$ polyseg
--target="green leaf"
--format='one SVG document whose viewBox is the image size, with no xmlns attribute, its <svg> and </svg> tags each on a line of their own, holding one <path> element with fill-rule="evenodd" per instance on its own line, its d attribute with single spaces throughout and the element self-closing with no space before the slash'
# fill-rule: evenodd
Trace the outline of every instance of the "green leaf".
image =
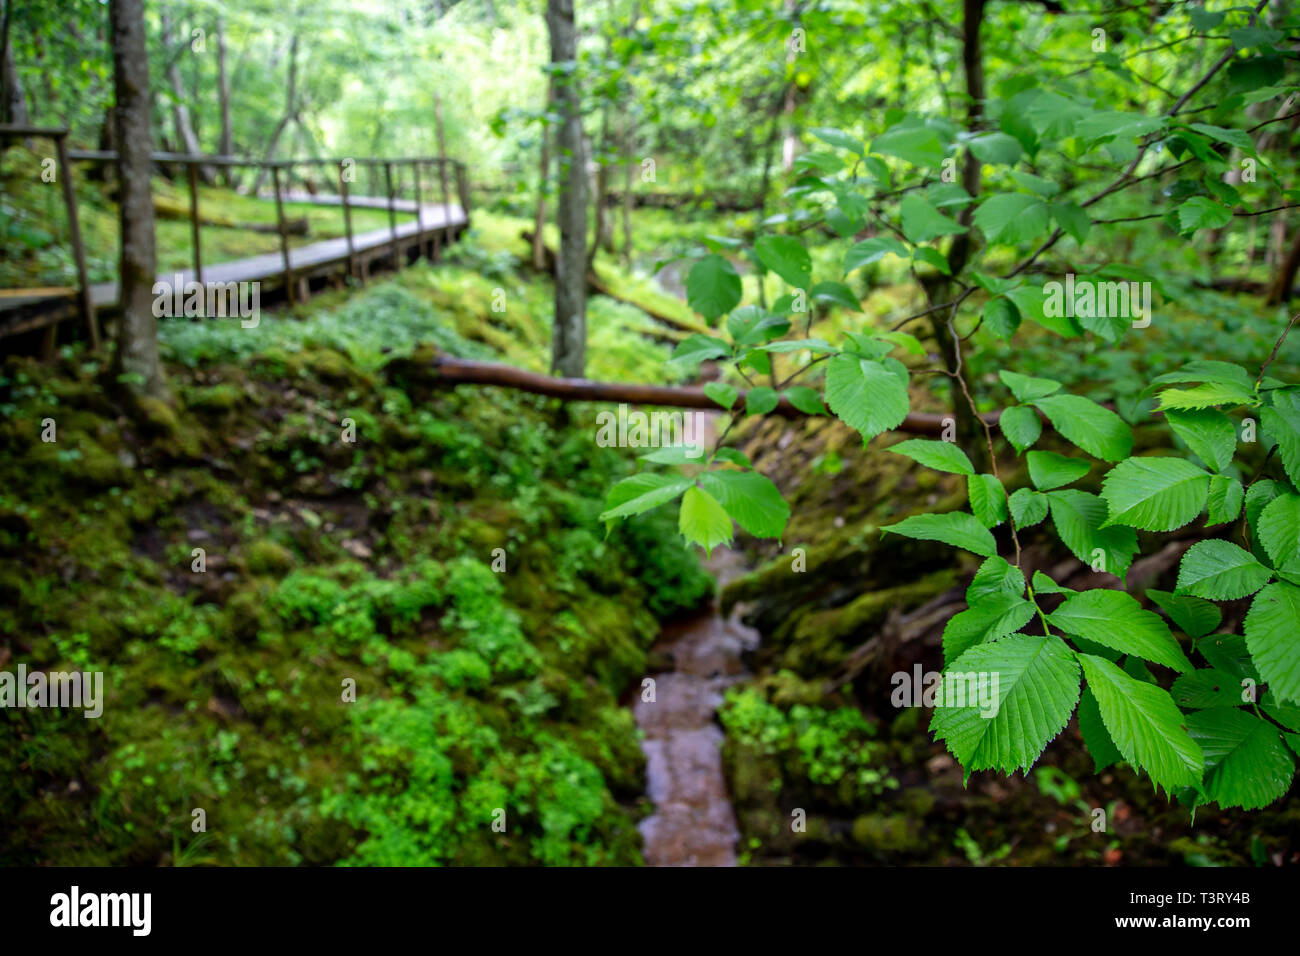
<svg viewBox="0 0 1300 956">
<path fill-rule="evenodd" d="M 909 241 L 920 244 L 942 236 L 967 232 L 966 227 L 941 213 L 925 200 L 912 192 L 903 198 L 900 207 L 903 233 Z"/>
<path fill-rule="evenodd" d="M 1206 382 L 1189 389 L 1167 389 L 1161 392 L 1158 408 L 1162 411 L 1189 409 L 1202 409 L 1219 405 L 1235 406 L 1251 404 L 1256 400 L 1253 391 L 1238 385 L 1220 382 Z"/>
<path fill-rule="evenodd" d="M 1022 285 L 1008 291 L 1006 295 L 1015 303 L 1020 315 L 1063 337 L 1079 337 L 1082 333 L 1082 327 L 1078 319 L 1066 316 L 1055 309 L 1048 311 L 1049 300 L 1044 287 L 1029 285 Z"/>
<path fill-rule="evenodd" d="M 972 770 L 999 769 L 1007 773 L 1031 768 L 1049 741 L 1065 727 L 1080 695 L 1079 669 L 1068 647 L 1059 638 L 1014 634 L 995 642 L 976 645 L 948 666 L 943 673 L 930 729 L 936 739 L 941 739 L 969 776 Z M 971 691 L 983 692 L 983 700 L 970 701 Z"/>
<path fill-rule="evenodd" d="M 951 275 L 951 269 L 946 258 L 936 250 L 929 247 L 917 247 L 913 253 L 913 261 L 930 265 L 945 275 Z"/>
<path fill-rule="evenodd" d="M 1168 792 L 1180 787 L 1199 787 L 1204 761 L 1200 749 L 1184 729 L 1184 718 L 1167 692 L 1155 685 L 1130 677 L 1112 663 L 1094 655 L 1080 654 L 1079 658 L 1088 686 L 1095 696 L 1101 718 L 1109 736 L 1122 756 L 1136 768 L 1146 771 L 1154 783 Z"/>
<path fill-rule="evenodd" d="M 741 279 L 729 261 L 717 254 L 711 254 L 696 262 L 688 274 L 686 281 L 687 298 L 691 307 L 710 321 L 728 312 L 740 303 L 742 292 Z"/>
<path fill-rule="evenodd" d="M 808 130 L 812 135 L 830 145 L 860 155 L 864 153 L 863 143 L 855 137 L 839 129 L 823 127 L 818 127 Z"/>
<path fill-rule="evenodd" d="M 1110 461 L 1118 461 L 1129 456 L 1133 441 L 1131 430 L 1119 416 L 1084 397 L 1070 394 L 1058 394 L 1032 400 L 1032 404 L 1044 412 L 1058 432 L 1069 441 L 1095 457 Z"/>
<path fill-rule="evenodd" d="M 972 138 L 968 144 L 971 151 L 982 163 L 1001 165 L 1011 165 L 1018 161 L 1023 151 L 1019 141 L 1003 132 L 990 132 Z"/>
<path fill-rule="evenodd" d="M 1070 595 L 1078 592 L 1060 585 L 1041 571 L 1035 571 L 1032 580 L 1032 586 L 1035 594 L 1055 594 Z"/>
<path fill-rule="evenodd" d="M 1092 566 L 1095 552 L 1100 551 L 1105 571 L 1123 579 L 1138 547 L 1134 529 L 1121 526 L 1101 527 L 1106 518 L 1106 505 L 1098 496 L 1071 489 L 1048 491 L 1051 516 L 1058 535 L 1062 541 L 1080 561 Z"/>
<path fill-rule="evenodd" d="M 1054 394 L 1062 388 L 1061 383 L 1048 379 L 1029 376 L 1005 370 L 998 370 L 999 377 L 1012 393 L 1018 402 L 1027 402 Z"/>
<path fill-rule="evenodd" d="M 749 390 L 746 395 L 746 413 L 752 415 L 766 415 L 775 409 L 779 403 L 779 395 L 774 389 L 764 386 L 758 386 Z"/>
<path fill-rule="evenodd" d="M 624 479 L 613 486 L 608 493 L 605 503 L 606 510 L 600 516 L 601 521 L 606 522 L 639 514 L 675 499 L 691 486 L 691 481 L 678 475 L 669 475 L 653 472 L 643 472 Z"/>
<path fill-rule="evenodd" d="M 813 285 L 809 291 L 809 296 L 814 300 L 836 304 L 854 311 L 861 311 L 861 305 L 856 296 L 849 287 L 840 282 L 826 281 Z"/>
<path fill-rule="evenodd" d="M 1186 235 L 1203 228 L 1220 228 L 1231 222 L 1233 217 L 1231 209 L 1204 196 L 1193 196 L 1176 208 L 1180 231 Z"/>
<path fill-rule="evenodd" d="M 1261 426 L 1277 445 L 1278 455 L 1293 486 L 1300 487 L 1300 392 L 1280 389 L 1272 392 L 1272 405 L 1260 409 Z"/>
<path fill-rule="evenodd" d="M 1109 506 L 1109 523 L 1122 524 L 1149 531 L 1171 531 L 1186 525 L 1198 516 L 1205 507 L 1210 475 L 1182 458 L 1142 457 L 1123 461 L 1110 470 L 1104 480 L 1101 494 Z"/>
<path fill-rule="evenodd" d="M 1048 499 L 1045 495 L 1027 488 L 1020 488 L 1010 496 L 1009 503 L 1010 514 L 1017 528 L 1026 528 L 1037 524 L 1046 518 L 1048 511 Z"/>
<path fill-rule="evenodd" d="M 900 363 L 886 364 L 882 362 L 861 359 L 848 355 L 839 355 L 829 361 L 825 387 L 825 402 L 839 418 L 860 433 L 866 441 L 887 430 L 897 427 L 906 417 L 909 407 L 906 370 Z"/>
<path fill-rule="evenodd" d="M 999 480 L 991 474 L 980 474 L 968 476 L 968 495 L 973 515 L 986 527 L 991 528 L 1005 521 L 1007 517 L 1007 496 L 1004 488 Z"/>
<path fill-rule="evenodd" d="M 1186 719 L 1189 734 L 1204 754 L 1205 772 L 1204 787 L 1207 800 L 1223 808 L 1238 807 L 1248 810 L 1261 809 L 1282 797 L 1289 790 L 1295 769 L 1294 760 L 1272 724 L 1234 707 L 1218 707 L 1189 714 Z"/>
<path fill-rule="evenodd" d="M 996 555 L 986 559 L 976 572 L 966 590 L 966 601 L 972 607 L 991 596 L 1005 594 L 1019 597 L 1025 594 L 1025 580 L 1023 572 L 1009 563 L 1006 559 Z"/>
<path fill-rule="evenodd" d="M 942 638 L 945 662 L 955 661 L 977 644 L 993 641 L 1018 631 L 1034 617 L 1035 606 L 1023 597 L 1005 592 L 997 592 L 953 616 L 945 626 Z"/>
<path fill-rule="evenodd" d="M 723 358 L 730 355 L 730 347 L 724 340 L 708 335 L 697 333 L 690 335 L 677 344 L 669 364 L 696 364 L 708 360 Z"/>
<path fill-rule="evenodd" d="M 1247 678 L 1258 683 L 1259 675 L 1252 662 L 1246 639 L 1242 635 L 1214 634 L 1199 640 L 1197 644 L 1197 650 L 1214 668 L 1234 676 L 1239 682 Z"/>
<path fill-rule="evenodd" d="M 1069 202 L 1055 202 L 1050 204 L 1050 211 L 1062 230 L 1073 238 L 1079 245 L 1083 245 L 1087 238 L 1091 227 L 1091 221 L 1086 211 L 1075 203 Z"/>
<path fill-rule="evenodd" d="M 845 254 L 842 271 L 846 275 L 857 269 L 881 260 L 886 255 L 891 254 L 906 258 L 909 254 L 907 247 L 900 241 L 892 236 L 877 236 L 857 242 Z"/>
<path fill-rule="evenodd" d="M 1071 483 L 1086 475 L 1091 469 L 1090 463 L 1085 460 L 1063 456 L 1054 452 L 1034 450 L 1028 453 L 1026 457 L 1031 480 L 1037 489 L 1045 491 L 1061 487 Z"/>
<path fill-rule="evenodd" d="M 1008 339 L 1017 330 L 1021 323 L 1021 317 L 1019 311 L 1013 302 L 1005 297 L 1000 296 L 987 301 L 982 312 L 982 322 L 995 334 L 1004 339 Z"/>
<path fill-rule="evenodd" d="M 1235 707 L 1241 703 L 1241 688 L 1233 675 L 1214 669 L 1201 669 L 1182 675 L 1175 680 L 1170 693 L 1180 710 L 1198 710 L 1214 707 Z"/>
<path fill-rule="evenodd" d="M 752 464 L 749 459 L 744 453 L 737 449 L 729 447 L 720 447 L 714 453 L 714 458 L 719 461 L 728 462 L 732 463 L 744 468 L 751 468 Z"/>
<path fill-rule="evenodd" d="M 1238 479 L 1222 475 L 1216 475 L 1212 477 L 1209 489 L 1207 507 L 1207 526 L 1234 521 L 1240 516 L 1244 499 L 1244 488 Z"/>
<path fill-rule="evenodd" d="M 1089 687 L 1085 687 L 1081 695 L 1078 711 L 1078 724 L 1086 747 L 1094 762 L 1094 771 L 1098 773 L 1105 768 L 1119 762 L 1123 757 L 1111 739 L 1102 719 L 1096 698 Z"/>
<path fill-rule="evenodd" d="M 944 441 L 921 439 L 917 438 L 903 441 L 889 447 L 888 451 L 906 456 L 923 465 L 944 472 L 969 476 L 975 473 L 974 468 L 969 458 L 963 450 L 953 443 Z"/>
<path fill-rule="evenodd" d="M 1263 508 L 1257 523 L 1257 535 L 1274 568 L 1291 576 L 1300 571 L 1300 495 L 1288 492 L 1278 495 Z"/>
<path fill-rule="evenodd" d="M 1300 620 L 1300 587 L 1285 581 L 1279 581 L 1268 585 L 1254 599 L 1243 623 L 1243 630 L 1253 662 L 1261 678 L 1278 697 L 1285 701 L 1300 703 Z"/>
<path fill-rule="evenodd" d="M 1041 421 L 1037 413 L 1031 408 L 1024 406 L 1013 406 L 1004 410 L 999 418 L 999 425 L 1004 435 L 1019 454 L 1037 441 L 1041 434 L 1042 428 Z"/>
<path fill-rule="evenodd" d="M 816 390 L 807 386 L 794 386 L 784 391 L 784 395 L 796 409 L 810 415 L 828 415 L 829 413 Z"/>
<path fill-rule="evenodd" d="M 1048 618 L 1050 623 L 1070 635 L 1078 636 L 1128 654 L 1136 654 L 1144 659 L 1182 672 L 1191 670 L 1192 666 L 1159 615 L 1143 608 L 1132 596 L 1123 591 L 1104 589 L 1091 589 L 1067 598 Z"/>
<path fill-rule="evenodd" d="M 780 538 L 790 515 L 789 505 L 785 502 L 776 486 L 768 478 L 754 471 L 716 470 L 700 475 L 700 485 L 721 503 L 726 512 L 748 533 L 758 538 Z"/>
<path fill-rule="evenodd" d="M 693 485 L 687 489 L 683 498 L 679 518 L 679 530 L 688 543 L 700 544 L 710 554 L 713 547 L 732 541 L 732 518 L 713 495 Z"/>
<path fill-rule="evenodd" d="M 1236 431 L 1231 419 L 1219 411 L 1211 409 L 1194 410 L 1173 410 L 1166 412 L 1166 419 L 1173 430 L 1205 464 L 1221 472 L 1228 468 L 1232 461 L 1236 448 Z"/>
<path fill-rule="evenodd" d="M 737 345 L 756 345 L 789 332 L 790 322 L 786 317 L 775 314 L 760 306 L 750 305 L 735 309 L 727 318 L 727 330 Z"/>
<path fill-rule="evenodd" d="M 1037 238 L 1047 230 L 1049 222 L 1048 206 L 1040 197 L 1024 193 L 1004 193 L 993 196 L 980 205 L 973 217 L 974 223 L 985 236 L 990 245 L 1001 243 L 1012 244 Z"/>
<path fill-rule="evenodd" d="M 755 254 L 763 265 L 782 278 L 791 286 L 796 288 L 807 289 L 811 279 L 811 260 L 807 251 L 799 240 L 786 236 L 764 236 L 755 242 Z"/>
<path fill-rule="evenodd" d="M 917 166 L 938 166 L 944 158 L 944 148 L 936 133 L 931 129 L 922 126 L 904 127 L 896 126 L 877 136 L 871 143 L 871 152 L 897 157 Z"/>
<path fill-rule="evenodd" d="M 1222 619 L 1222 613 L 1218 606 L 1208 600 L 1188 595 L 1176 595 L 1172 593 L 1154 589 L 1146 589 L 1145 595 L 1168 614 L 1172 621 L 1190 637 L 1198 638 L 1208 634 L 1218 627 Z"/>
<path fill-rule="evenodd" d="M 881 528 L 882 533 L 891 532 L 915 539 L 940 541 L 955 547 L 959 547 L 985 557 L 996 555 L 996 543 L 991 532 L 971 514 L 963 512 L 951 512 L 942 515 L 928 514 L 912 516 L 900 522 Z"/>
<path fill-rule="evenodd" d="M 1212 600 L 1233 600 L 1245 597 L 1258 591 L 1271 578 L 1271 571 L 1247 552 L 1230 542 L 1219 539 L 1210 539 L 1195 543 L 1182 557 L 1177 582 L 1177 591 Z"/>
<path fill-rule="evenodd" d="M 730 385 L 720 382 L 709 382 L 704 385 L 703 390 L 707 397 L 725 409 L 731 409 L 734 405 L 739 394 L 738 389 Z"/>
</svg>

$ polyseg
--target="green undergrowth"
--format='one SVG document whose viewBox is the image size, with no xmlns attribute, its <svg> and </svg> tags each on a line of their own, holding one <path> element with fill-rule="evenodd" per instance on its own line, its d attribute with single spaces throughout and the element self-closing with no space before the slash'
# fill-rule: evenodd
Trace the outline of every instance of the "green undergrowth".
<svg viewBox="0 0 1300 956">
<path fill-rule="evenodd" d="M 664 514 L 607 532 L 599 519 L 604 488 L 632 470 L 627 453 L 595 446 L 594 410 L 492 389 L 438 390 L 428 370 L 433 351 L 501 359 L 454 309 L 457 296 L 484 291 L 448 267 L 446 275 L 415 268 L 306 320 L 265 315 L 258 328 L 164 322 L 164 344 L 178 406 L 131 417 L 106 397 L 98 361 L 68 348 L 54 367 L 10 358 L 0 385 L 0 666 L 104 672 L 103 717 L 60 709 L 3 710 L 0 861 L 9 864 L 624 864 L 640 862 L 641 760 L 633 720 L 618 696 L 641 674 L 660 619 L 700 604 L 713 586 Z M 41 441 L 47 418 L 56 423 L 56 442 Z M 200 808 L 208 829 L 193 829 Z"/>
</svg>

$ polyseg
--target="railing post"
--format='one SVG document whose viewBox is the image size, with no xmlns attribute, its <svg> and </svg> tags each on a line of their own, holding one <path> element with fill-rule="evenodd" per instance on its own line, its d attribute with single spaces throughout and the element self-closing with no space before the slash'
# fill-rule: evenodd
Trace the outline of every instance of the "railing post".
<svg viewBox="0 0 1300 956">
<path fill-rule="evenodd" d="M 65 135 L 54 136 L 62 181 L 62 190 L 68 218 L 69 227 L 78 279 L 78 291 L 80 306 L 88 328 L 92 350 L 98 350 L 100 346 L 100 336 L 88 278 L 85 254 L 78 218 L 74 186 L 66 145 Z"/>
<path fill-rule="evenodd" d="M 278 164 L 272 164 L 271 167 L 277 215 L 277 226 L 280 238 L 286 295 L 291 308 L 296 304 L 296 292 L 294 288 L 293 277 L 290 260 L 287 229 L 284 214 L 279 169 Z"/>
<path fill-rule="evenodd" d="M 188 180 L 190 201 L 190 210 L 195 280 L 199 285 L 203 286 L 203 277 L 201 260 L 200 227 L 197 175 L 197 164 L 191 160 L 187 165 Z"/>
<path fill-rule="evenodd" d="M 392 248 L 393 267 L 396 270 L 401 268 L 396 221 L 396 210 L 394 202 L 394 193 L 392 171 L 392 163 L 387 161 L 384 164 L 384 169 L 387 188 L 390 229 Z"/>
<path fill-rule="evenodd" d="M 467 225 L 469 220 L 470 212 L 470 204 L 469 185 L 466 166 L 462 163 L 457 163 L 456 165 L 459 197 L 461 206 Z"/>
<path fill-rule="evenodd" d="M 350 191 L 346 176 L 345 161 L 340 161 L 338 173 L 341 199 L 343 210 L 346 240 L 348 252 L 349 274 L 364 281 L 364 277 L 359 275 L 353 237 L 349 200 Z"/>
<path fill-rule="evenodd" d="M 416 252 L 418 258 L 425 245 L 423 229 L 422 187 L 418 159 L 413 159 L 412 164 L 416 209 Z"/>
</svg>

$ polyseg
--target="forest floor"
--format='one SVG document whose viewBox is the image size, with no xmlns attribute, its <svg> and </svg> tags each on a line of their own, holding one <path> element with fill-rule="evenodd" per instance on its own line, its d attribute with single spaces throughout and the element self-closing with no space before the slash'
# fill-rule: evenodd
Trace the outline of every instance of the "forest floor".
<svg viewBox="0 0 1300 956">
<path fill-rule="evenodd" d="M 17 784 L 0 795 L 0 862 L 71 864 L 640 863 L 655 811 L 653 727 L 641 737 L 630 705 L 653 674 L 660 702 L 688 675 L 719 713 L 723 781 L 735 816 L 738 863 L 1200 864 L 1293 861 L 1299 810 L 1226 815 L 1167 803 L 1125 767 L 1095 776 L 1072 724 L 1027 776 L 963 775 L 926 730 L 927 714 L 889 705 L 892 673 L 938 669 L 942 623 L 957 609 L 974 566 L 949 551 L 877 533 L 880 523 L 961 503 L 962 488 L 825 420 L 752 422 L 738 433 L 748 455 L 782 488 L 794 511 L 784 542 L 737 541 L 746 569 L 721 591 L 719 616 L 735 607 L 762 638 L 697 674 L 666 645 L 708 602 L 714 583 L 661 509 L 608 534 L 598 519 L 607 488 L 635 467 L 630 451 L 596 446 L 595 411 L 489 388 L 437 390 L 428 371 L 435 351 L 544 369 L 549 346 L 550 281 L 527 268 L 523 210 L 476 211 L 472 232 L 436 268 L 427 264 L 263 318 L 255 334 L 234 323 L 164 322 L 161 341 L 179 407 L 135 420 L 105 395 L 100 359 L 68 346 L 53 366 L 7 358 L 0 388 L 0 666 L 103 669 L 109 694 L 102 720 L 16 709 L 0 716 L 0 774 Z M 1252 304 L 1187 290 L 1178 320 L 1157 325 L 1142 349 L 1118 351 L 1031 335 L 1016 347 L 1048 373 L 1091 393 L 1135 394 L 1148 377 L 1230 329 L 1236 361 L 1258 361 L 1275 337 Z M 652 265 L 698 248 L 702 236 L 747 227 L 746 217 L 639 213 L 632 268 L 607 260 L 599 268 L 622 297 L 691 317 L 674 295 L 675 264 L 657 286 Z M 589 310 L 589 378 L 683 382 L 691 372 L 668 365 L 663 326 L 629 303 L 596 295 Z M 868 319 L 887 318 L 908 304 L 883 273 L 870 270 L 860 278 Z M 984 382 L 1008 346 L 978 335 L 970 362 Z M 832 311 L 817 315 L 815 331 L 831 339 L 863 318 Z M 912 406 L 938 412 L 951 400 L 928 379 Z M 1031 560 L 1053 568 L 1069 557 L 1029 540 Z M 1145 586 L 1162 586 L 1171 568 L 1154 562 Z M 196 837 L 190 815 L 202 807 L 210 826 Z M 53 418 L 58 442 L 41 441 L 42 422 Z M 793 548 L 804 548 L 807 571 L 794 572 Z M 1106 832 L 1091 829 L 1097 807 L 1106 812 Z"/>
</svg>

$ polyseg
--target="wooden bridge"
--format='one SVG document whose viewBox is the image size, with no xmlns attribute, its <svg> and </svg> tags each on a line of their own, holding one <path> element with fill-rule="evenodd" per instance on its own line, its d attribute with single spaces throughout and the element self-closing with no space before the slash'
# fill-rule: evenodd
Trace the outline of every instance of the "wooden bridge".
<svg viewBox="0 0 1300 956">
<path fill-rule="evenodd" d="M 436 262 L 443 247 L 456 240 L 469 225 L 469 185 L 464 164 L 444 157 L 413 157 L 389 159 L 295 159 L 274 161 L 156 152 L 153 156 L 154 165 L 184 170 L 188 184 L 193 263 L 190 269 L 158 275 L 161 282 L 203 283 L 258 282 L 261 298 L 283 296 L 291 305 L 310 296 L 313 285 L 350 276 L 364 282 L 374 266 L 398 268 L 423 255 Z M 118 309 L 117 282 L 90 284 L 78 218 L 72 169 L 73 162 L 110 163 L 118 159 L 114 152 L 67 150 L 65 129 L 0 126 L 0 139 L 43 137 L 54 139 L 77 280 L 75 287 L 0 290 L 0 338 L 45 329 L 44 351 L 52 352 L 60 324 L 80 318 L 94 347 L 100 342 L 100 319 Z M 224 262 L 203 263 L 198 200 L 198 170 L 222 168 L 268 170 L 273 186 L 265 198 L 275 202 L 280 251 Z M 286 203 L 339 206 L 345 235 L 290 249 Z M 312 167 L 325 172 L 324 182 L 337 182 L 337 194 L 288 189 L 295 174 Z M 369 168 L 372 182 L 381 171 L 385 183 L 384 196 L 352 196 L 350 187 L 358 168 Z M 389 227 L 353 233 L 353 208 L 388 210 Z M 409 168 L 412 199 L 400 198 L 393 174 Z M 399 224 L 398 214 L 414 217 Z"/>
</svg>

